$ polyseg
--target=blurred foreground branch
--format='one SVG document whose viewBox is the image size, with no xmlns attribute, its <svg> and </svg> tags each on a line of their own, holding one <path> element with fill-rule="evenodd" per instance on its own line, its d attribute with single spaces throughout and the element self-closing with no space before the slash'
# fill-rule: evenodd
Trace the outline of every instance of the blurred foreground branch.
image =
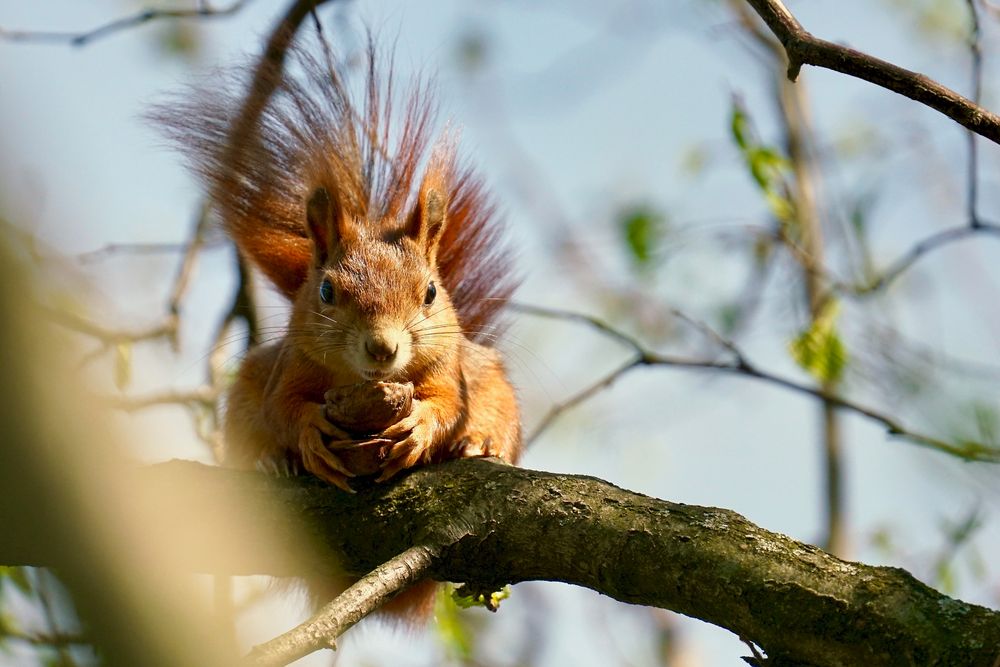
<svg viewBox="0 0 1000 667">
<path fill-rule="evenodd" d="M 279 479 L 185 462 L 173 462 L 135 470 L 134 475 L 172 511 L 188 517 L 166 540 L 177 546 L 187 566 L 201 572 L 308 576 L 330 571 L 333 561 L 353 575 L 368 573 L 418 544 L 439 552 L 425 563 L 434 579 L 465 582 L 493 590 L 524 580 L 556 580 L 587 587 L 625 602 L 666 608 L 722 626 L 762 648 L 770 658 L 812 665 L 995 665 L 1000 653 L 1000 613 L 943 596 L 902 570 L 843 561 L 816 548 L 762 529 L 730 510 L 675 504 L 626 491 L 598 479 L 523 470 L 485 460 L 467 459 L 419 469 L 395 483 L 372 486 L 351 496 L 309 477 Z M 236 491 L 248 500 L 242 514 L 248 526 L 231 525 L 232 534 L 268 540 L 267 546 L 222 556 L 197 538 L 204 524 L 216 525 L 214 497 Z M 53 556 L 2 541 L 0 563 L 45 565 Z M 313 549 L 295 550 L 286 538 L 296 530 L 310 536 Z"/>
</svg>

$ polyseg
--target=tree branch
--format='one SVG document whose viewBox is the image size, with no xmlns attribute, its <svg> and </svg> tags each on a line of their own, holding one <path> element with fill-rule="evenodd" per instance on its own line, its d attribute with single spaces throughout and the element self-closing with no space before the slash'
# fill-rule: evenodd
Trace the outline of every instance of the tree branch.
<svg viewBox="0 0 1000 667">
<path fill-rule="evenodd" d="M 229 6 L 221 8 L 213 8 L 202 2 L 196 9 L 159 9 L 155 8 L 145 9 L 131 15 L 112 21 L 93 29 L 82 32 L 15 30 L 0 28 L 0 38 L 10 41 L 27 42 L 58 42 L 67 43 L 75 47 L 82 47 L 98 39 L 119 31 L 141 25 L 151 21 L 168 18 L 218 17 L 236 14 L 249 0 L 234 0 Z"/>
<path fill-rule="evenodd" d="M 265 667 L 285 665 L 322 648 L 336 648 L 336 639 L 354 625 L 404 589 L 426 577 L 437 556 L 438 550 L 421 545 L 412 547 L 381 565 L 360 579 L 309 619 L 290 631 L 265 643 L 255 646 L 247 658 L 247 664 Z"/>
<path fill-rule="evenodd" d="M 329 575 L 336 562 L 346 574 L 366 574 L 418 544 L 441 549 L 439 558 L 419 557 L 433 579 L 465 582 L 495 591 L 507 584 L 531 580 L 561 581 L 590 588 L 621 601 L 670 609 L 726 628 L 775 657 L 810 665 L 963 665 L 993 667 L 1000 653 L 1000 612 L 951 599 L 925 586 L 903 570 L 844 561 L 811 546 L 763 529 L 730 510 L 678 504 L 638 495 L 594 478 L 523 470 L 485 460 L 466 459 L 416 470 L 396 482 L 359 489 L 358 494 L 346 494 L 311 477 L 281 479 L 176 461 L 134 471 L 140 482 L 170 511 L 188 517 L 184 524 L 148 528 L 171 531 L 168 540 L 189 567 L 201 572 L 287 576 Z M 233 492 L 244 495 L 246 526 L 230 525 L 232 533 L 267 541 L 267 546 L 226 556 L 198 538 L 207 527 L 217 525 L 218 496 Z M 0 541 L 0 563 L 45 565 L 53 556 L 22 542 Z M 294 534 L 306 535 L 316 548 L 296 552 Z"/>
<path fill-rule="evenodd" d="M 756 365 L 739 352 L 738 346 L 712 330 L 712 338 L 733 354 L 733 360 L 699 359 L 660 354 L 646 347 L 636 339 L 595 317 L 562 310 L 516 304 L 513 308 L 530 315 L 583 323 L 628 347 L 635 353 L 633 357 L 564 401 L 553 406 L 526 438 L 527 443 L 533 442 L 565 411 L 583 402 L 629 373 L 641 367 L 660 366 L 701 370 L 744 376 L 821 400 L 833 407 L 855 413 L 883 426 L 889 434 L 932 449 L 966 460 L 1000 463 L 1000 449 L 987 443 L 965 440 L 955 443 L 911 430 L 888 414 L 843 397 L 839 394 L 775 374 Z M 698 323 L 699 328 L 709 329 L 704 323 Z M 697 321 L 685 318 L 689 322 Z"/>
<path fill-rule="evenodd" d="M 788 78 L 796 80 L 802 65 L 818 66 L 865 80 L 919 102 L 940 112 L 972 131 L 1000 145 L 1000 117 L 963 96 L 925 76 L 850 48 L 817 38 L 804 29 L 780 0 L 747 0 L 783 45 L 788 59 Z"/>
</svg>

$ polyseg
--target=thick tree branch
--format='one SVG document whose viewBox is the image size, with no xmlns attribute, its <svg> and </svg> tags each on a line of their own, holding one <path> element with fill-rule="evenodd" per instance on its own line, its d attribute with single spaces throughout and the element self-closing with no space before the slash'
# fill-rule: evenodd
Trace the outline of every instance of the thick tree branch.
<svg viewBox="0 0 1000 667">
<path fill-rule="evenodd" d="M 747 0 L 783 45 L 788 58 L 788 78 L 795 80 L 803 64 L 826 68 L 865 80 L 919 102 L 940 112 L 972 131 L 1000 145 L 1000 117 L 963 96 L 925 76 L 850 48 L 817 38 L 804 29 L 780 0 Z"/>
<path fill-rule="evenodd" d="M 136 470 L 144 488 L 160 494 L 163 505 L 190 518 L 168 536 L 190 568 L 203 572 L 311 576 L 330 571 L 334 561 L 348 574 L 365 574 L 417 544 L 443 548 L 430 569 L 432 578 L 472 583 L 486 588 L 530 580 L 562 581 L 587 587 L 625 602 L 667 608 L 724 627 L 761 647 L 769 656 L 811 665 L 965 665 L 993 667 L 1000 653 L 1000 613 L 949 598 L 925 586 L 903 570 L 842 561 L 814 547 L 762 529 L 732 511 L 672 503 L 632 493 L 593 478 L 523 470 L 482 460 L 468 459 L 417 470 L 395 483 L 368 487 L 351 496 L 308 477 L 279 479 L 178 461 Z M 196 538 L 215 518 L 213 498 L 237 490 L 249 498 L 242 509 L 247 525 L 230 526 L 246 543 L 261 540 L 261 546 L 226 558 Z M 16 565 L 49 563 L 53 555 L 32 550 L 31 544 L 0 542 L 0 562 Z M 294 551 L 294 534 L 307 535 L 316 548 Z"/>
</svg>

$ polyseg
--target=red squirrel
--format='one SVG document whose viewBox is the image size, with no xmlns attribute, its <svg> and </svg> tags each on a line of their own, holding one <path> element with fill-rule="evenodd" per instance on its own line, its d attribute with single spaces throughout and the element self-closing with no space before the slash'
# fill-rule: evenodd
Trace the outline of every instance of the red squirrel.
<svg viewBox="0 0 1000 667">
<path fill-rule="evenodd" d="M 282 339 L 249 350 L 228 396 L 224 422 L 224 464 L 244 469 L 287 461 L 346 491 L 358 471 L 337 449 L 354 443 L 357 437 L 329 419 L 326 392 L 345 385 L 412 384 L 410 411 L 369 439 L 384 444 L 377 458 L 377 481 L 386 481 L 402 470 L 426 463 L 468 456 L 493 456 L 516 464 L 522 449 L 519 413 L 514 391 L 493 343 L 496 319 L 513 290 L 511 263 L 493 205 L 475 171 L 457 160 L 454 141 L 446 136 L 431 144 L 433 104 L 426 85 L 416 85 L 395 119 L 390 72 L 383 77 L 369 48 L 366 85 L 358 103 L 340 71 L 299 49 L 293 49 L 294 73 L 274 68 L 265 77 L 274 92 L 262 100 L 217 86 L 161 107 L 153 114 L 189 158 L 237 250 L 263 273 L 291 303 L 290 319 Z M 254 104 L 258 113 L 245 140 L 233 146 L 232 124 Z"/>
</svg>

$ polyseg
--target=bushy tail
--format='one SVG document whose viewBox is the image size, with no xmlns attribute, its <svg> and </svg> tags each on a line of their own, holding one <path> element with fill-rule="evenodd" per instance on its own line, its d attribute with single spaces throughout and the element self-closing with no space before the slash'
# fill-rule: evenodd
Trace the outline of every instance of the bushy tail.
<svg viewBox="0 0 1000 667">
<path fill-rule="evenodd" d="M 427 83 L 416 84 L 400 106 L 394 101 L 392 70 L 380 73 L 374 48 L 369 45 L 363 94 L 354 97 L 340 72 L 329 64 L 330 57 L 319 59 L 296 47 L 291 54 L 292 70 L 258 70 L 254 79 L 260 88 L 273 93 L 239 95 L 248 77 L 238 71 L 215 77 L 209 84 L 190 89 L 184 97 L 156 107 L 151 117 L 187 156 L 194 171 L 201 177 L 228 233 L 240 250 L 290 300 L 304 282 L 311 263 L 311 243 L 305 231 L 305 200 L 320 179 L 333 181 L 342 211 L 361 220 L 394 225 L 413 209 L 421 167 L 447 164 L 446 173 L 429 175 L 447 184 L 449 195 L 448 222 L 438 250 L 440 274 L 467 335 L 488 345 L 495 337 L 490 334 L 498 316 L 516 286 L 511 258 L 494 205 L 475 170 L 454 160 L 428 160 L 435 107 Z M 230 138 L 234 123 L 247 121 L 247 109 L 258 111 L 244 140 L 234 145 Z"/>
</svg>

